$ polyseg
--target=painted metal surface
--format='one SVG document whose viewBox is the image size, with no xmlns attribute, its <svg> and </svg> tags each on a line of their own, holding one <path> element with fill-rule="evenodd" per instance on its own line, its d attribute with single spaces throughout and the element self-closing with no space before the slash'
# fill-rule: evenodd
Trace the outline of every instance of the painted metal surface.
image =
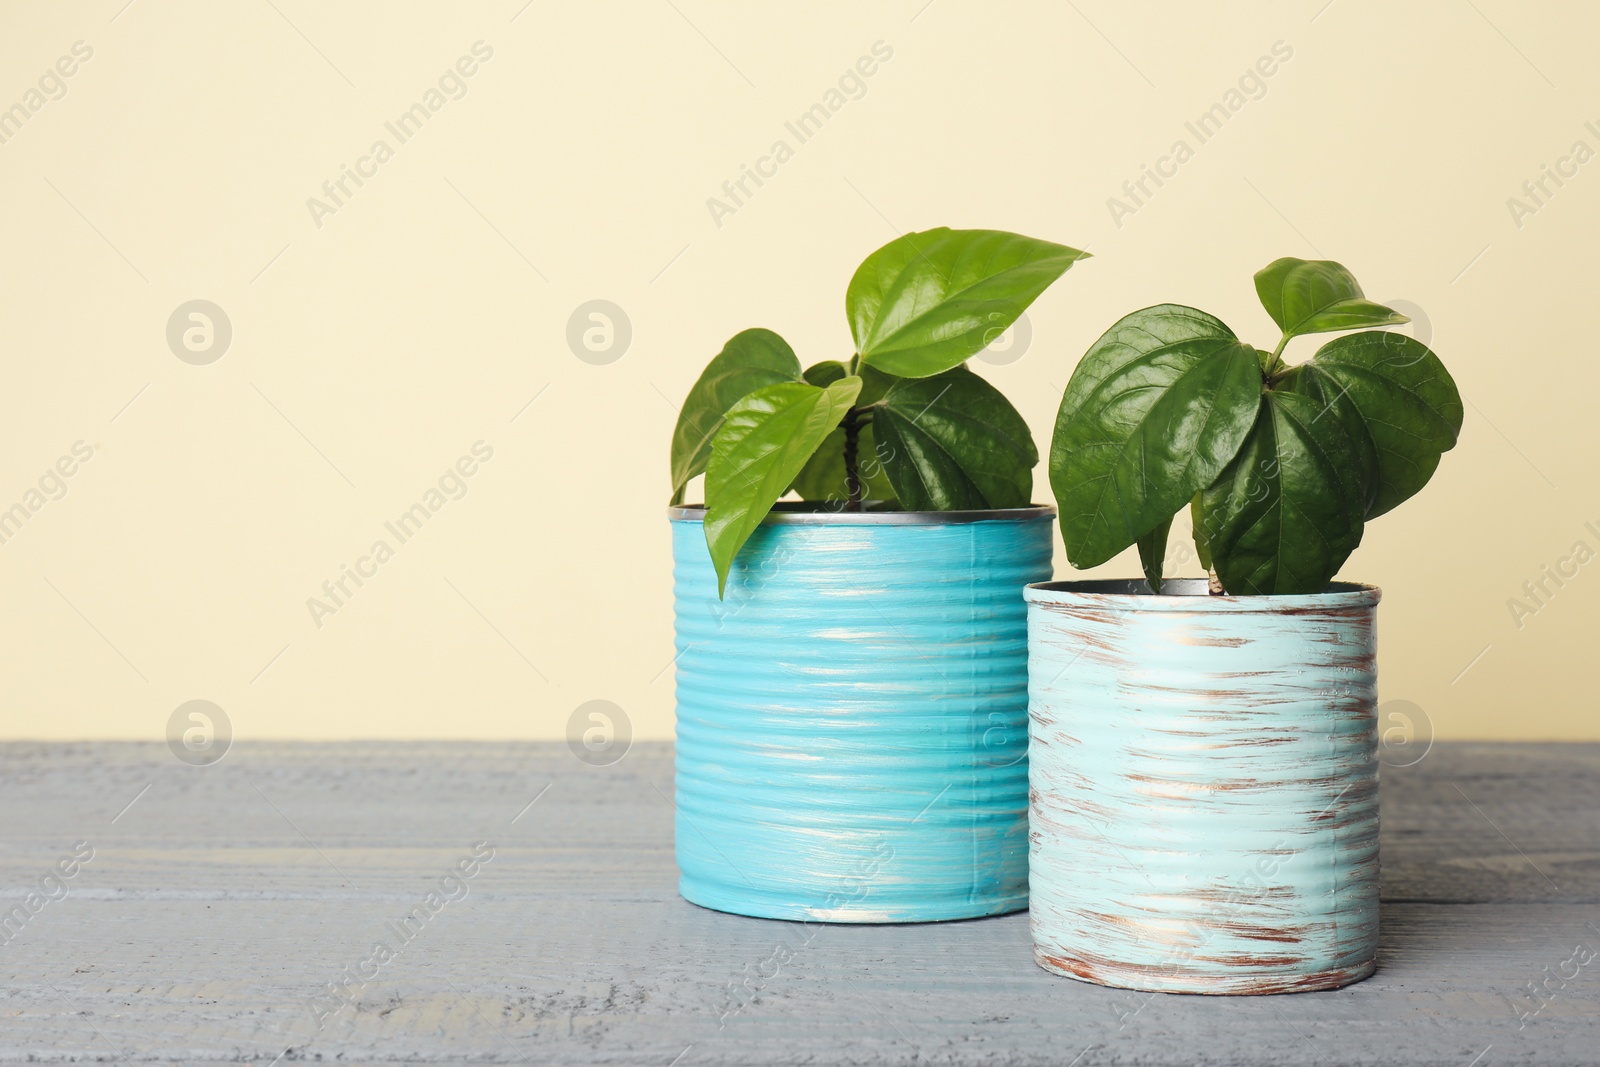
<svg viewBox="0 0 1600 1067">
<path fill-rule="evenodd" d="M 1202 581 L 1169 582 L 1167 595 L 1150 595 L 1142 582 L 1052 582 L 1028 588 L 1030 653 L 1031 921 L 1037 962 L 1047 970 L 1099 984 L 1155 991 L 1202 993 L 1270 993 L 1339 987 L 1372 974 L 1378 939 L 1379 880 L 1374 628 L 1378 589 L 1338 582 L 1322 595 L 1213 598 Z"/>
<path fill-rule="evenodd" d="M 964 918 L 1015 911 L 1027 907 L 1027 654 L 1025 584 L 1050 576 L 1052 508 L 1035 508 L 991 518 L 948 518 L 940 513 L 863 513 L 765 523 L 737 558 L 721 602 L 697 509 L 677 512 L 672 526 L 677 650 L 676 850 L 683 897 L 706 907 L 752 916 L 839 922 L 907 922 Z"/>
</svg>

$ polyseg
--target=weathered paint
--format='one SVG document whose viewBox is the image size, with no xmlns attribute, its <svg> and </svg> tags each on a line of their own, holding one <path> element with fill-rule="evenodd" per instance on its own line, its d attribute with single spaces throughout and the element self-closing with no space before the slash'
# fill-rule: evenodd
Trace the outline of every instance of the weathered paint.
<svg viewBox="0 0 1600 1067">
<path fill-rule="evenodd" d="M 1052 508 L 1008 512 L 839 514 L 779 512 L 743 547 L 720 602 L 698 508 L 674 511 L 677 712 L 676 849 L 684 898 L 709 908 L 761 917 L 848 922 L 906 922 L 963 918 L 1017 911 L 1027 906 L 1026 619 L 1023 586 L 1050 575 Z"/>
<path fill-rule="evenodd" d="M 1270 993 L 1338 987 L 1372 974 L 1377 945 L 1379 892 L 1374 626 L 1378 589 L 1341 583 L 1316 596 L 1207 597 L 1205 581 L 1168 582 L 1168 595 L 1149 595 L 1142 582 L 1070 582 L 1029 586 L 1031 913 L 1036 961 L 1047 970 L 1099 984 L 1155 991 L 1199 993 Z"/>
</svg>

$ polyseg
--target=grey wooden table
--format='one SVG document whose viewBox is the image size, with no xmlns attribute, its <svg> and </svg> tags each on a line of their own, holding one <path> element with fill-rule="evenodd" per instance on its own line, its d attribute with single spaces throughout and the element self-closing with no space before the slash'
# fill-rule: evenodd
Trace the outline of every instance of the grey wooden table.
<svg viewBox="0 0 1600 1067">
<path fill-rule="evenodd" d="M 1144 995 L 1053 978 L 1031 964 L 1026 916 L 906 927 L 807 927 L 705 912 L 674 895 L 671 747 L 641 744 L 611 768 L 586 767 L 559 744 L 241 744 L 213 767 L 186 767 L 159 744 L 12 744 L 0 746 L 0 899 L 11 911 L 0 931 L 0 1060 L 287 1063 L 291 1061 L 678 1064 L 1380 1064 L 1600 1064 L 1600 745 L 1439 745 L 1417 766 L 1383 772 L 1384 917 L 1377 976 L 1342 991 L 1250 999 Z"/>
</svg>

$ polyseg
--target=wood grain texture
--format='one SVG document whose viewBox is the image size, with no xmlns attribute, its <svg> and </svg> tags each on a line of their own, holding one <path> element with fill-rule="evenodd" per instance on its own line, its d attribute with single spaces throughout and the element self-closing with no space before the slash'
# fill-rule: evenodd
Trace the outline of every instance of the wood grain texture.
<svg viewBox="0 0 1600 1067">
<path fill-rule="evenodd" d="M 562 745 L 354 744 L 242 744 L 212 768 L 182 766 L 159 744 L 0 745 L 0 903 L 15 906 L 82 840 L 95 855 L 0 948 L 0 1061 L 279 1062 L 583 1064 L 1071 1064 L 1474 1064 L 1594 1064 L 1600 1055 L 1600 960 L 1570 965 L 1576 945 L 1600 948 L 1600 745 L 1440 745 L 1415 767 L 1383 771 L 1384 910 L 1377 975 L 1341 991 L 1233 1000 L 1108 990 L 1051 976 L 1033 965 L 1026 915 L 935 925 L 837 927 L 741 918 L 703 910 L 678 899 L 672 854 L 671 747 L 641 744 L 612 768 L 585 767 Z M 319 1029 L 311 999 L 364 959 L 480 840 L 496 851 L 410 942 Z"/>
</svg>

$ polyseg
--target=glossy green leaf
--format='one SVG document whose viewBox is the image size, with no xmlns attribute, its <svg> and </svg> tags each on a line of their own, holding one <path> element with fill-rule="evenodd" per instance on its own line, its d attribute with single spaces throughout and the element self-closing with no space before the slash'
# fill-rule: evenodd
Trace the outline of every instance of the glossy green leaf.
<svg viewBox="0 0 1600 1067">
<path fill-rule="evenodd" d="M 1078 568 L 1102 564 L 1173 515 L 1232 461 L 1250 430 L 1263 385 L 1255 349 L 1238 341 L 1228 326 L 1202 311 L 1176 305 L 1161 305 L 1130 314 L 1107 331 L 1078 363 L 1063 397 L 1052 442 L 1050 474 L 1068 558 Z"/>
<path fill-rule="evenodd" d="M 844 461 L 844 430 L 836 427 L 827 437 L 796 478 L 792 488 L 803 500 L 823 502 L 844 502 L 849 500 L 848 486 Z M 860 427 L 857 446 L 858 473 L 861 479 L 863 500 L 880 501 L 896 506 L 898 502 L 876 450 L 876 438 L 870 421 Z"/>
<path fill-rule="evenodd" d="M 1328 409 L 1309 397 L 1292 391 L 1263 394 L 1252 430 L 1233 462 L 1202 495 L 1205 534 L 1213 565 L 1229 595 L 1321 593 L 1362 539 L 1364 501 L 1350 492 L 1347 472 L 1359 468 L 1360 457 L 1342 420 L 1319 416 Z"/>
<path fill-rule="evenodd" d="M 717 574 L 720 595 L 738 551 L 803 469 L 806 463 L 855 402 L 862 385 L 860 377 L 847 376 L 823 388 L 802 382 L 767 385 L 739 399 L 727 412 L 713 440 L 706 472 L 706 499 L 705 534 Z"/>
<path fill-rule="evenodd" d="M 1402 333 L 1374 331 L 1337 338 L 1324 345 L 1310 362 L 1294 369 L 1317 384 L 1321 394 L 1340 397 L 1338 407 L 1355 411 L 1369 436 L 1376 467 L 1376 484 L 1365 514 L 1369 519 L 1385 513 L 1419 491 L 1433 475 L 1443 454 L 1455 445 L 1463 423 L 1464 409 L 1456 384 L 1437 356 L 1424 344 Z"/>
<path fill-rule="evenodd" d="M 1348 492 L 1361 501 L 1363 518 L 1368 517 L 1379 486 L 1379 469 L 1378 454 L 1362 415 L 1340 384 L 1323 375 L 1309 364 L 1303 364 L 1289 369 L 1273 387 L 1279 391 L 1303 394 L 1317 404 L 1317 413 L 1312 422 L 1319 423 L 1325 419 L 1338 420 L 1343 426 L 1352 446 L 1356 462 L 1340 472 Z"/>
<path fill-rule="evenodd" d="M 861 391 L 855 403 L 856 407 L 865 407 L 877 403 L 892 385 L 900 379 L 896 376 L 868 366 L 862 366 L 857 373 L 862 380 Z M 850 374 L 848 364 L 838 361 L 830 360 L 816 363 L 804 371 L 804 379 L 812 385 L 826 386 Z"/>
<path fill-rule="evenodd" d="M 687 483 L 705 470 L 713 438 L 722 424 L 725 413 L 742 397 L 760 388 L 781 382 L 801 382 L 800 363 L 789 345 L 773 331 L 757 328 L 737 333 L 707 365 L 682 406 L 672 438 L 671 449 L 672 503 L 680 503 Z"/>
<path fill-rule="evenodd" d="M 878 456 L 898 500 L 908 510 L 954 510 L 1025 507 L 1031 500 L 1032 468 L 1038 463 L 1038 453 L 1024 419 L 996 388 L 963 366 L 932 377 L 897 381 L 889 390 L 873 414 Z"/>
<path fill-rule="evenodd" d="M 803 371 L 803 379 L 810 384 L 820 387 L 825 387 L 849 375 L 848 366 L 843 362 L 836 360 L 826 360 L 814 364 Z"/>
<path fill-rule="evenodd" d="M 841 428 L 830 433 L 805 466 L 791 488 L 804 499 L 810 501 L 848 501 L 848 487 L 844 461 L 844 432 Z M 862 483 L 863 499 L 897 504 L 895 495 L 876 456 L 875 441 L 870 420 L 864 420 L 859 430 L 857 449 L 857 467 Z M 898 378 L 864 366 L 861 370 L 862 387 L 854 406 L 865 407 L 877 402 Z M 844 362 L 830 360 L 817 363 L 805 369 L 804 378 L 813 385 L 826 386 L 848 375 L 849 368 Z"/>
<path fill-rule="evenodd" d="M 1409 318 L 1389 308 L 1366 299 L 1354 276 L 1341 264 L 1326 260 L 1309 260 L 1287 257 L 1275 261 L 1255 274 L 1255 285 L 1262 304 L 1283 332 L 1284 339 L 1303 334 L 1362 328 L 1408 322 Z"/>
<path fill-rule="evenodd" d="M 1173 518 L 1170 516 L 1136 541 L 1143 572 L 1152 591 L 1159 594 L 1162 590 L 1163 572 L 1168 541 Z"/>
<path fill-rule="evenodd" d="M 1041 293 L 1086 252 L 1004 231 L 936 229 L 903 235 L 866 257 L 846 289 L 846 312 L 862 363 L 902 377 L 920 378 L 948 371 L 983 349 L 1011 325 Z"/>
</svg>

